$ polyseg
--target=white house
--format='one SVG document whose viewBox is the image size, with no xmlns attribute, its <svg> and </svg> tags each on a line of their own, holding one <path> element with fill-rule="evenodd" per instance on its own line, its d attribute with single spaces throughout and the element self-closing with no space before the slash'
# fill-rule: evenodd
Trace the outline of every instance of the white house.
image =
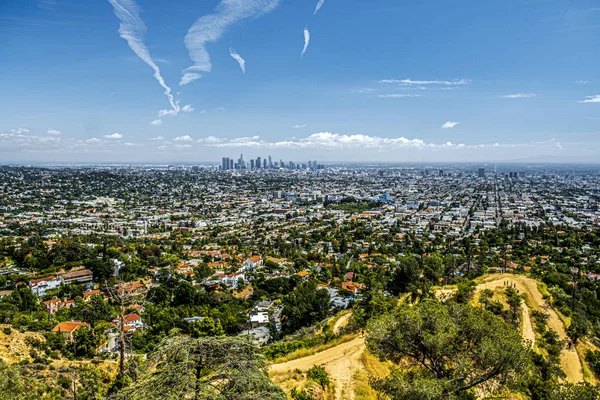
<svg viewBox="0 0 600 400">
<path fill-rule="evenodd" d="M 32 279 L 29 283 L 29 287 L 35 295 L 36 294 L 39 298 L 45 295 L 47 290 L 58 288 L 62 283 L 61 279 L 55 276 L 49 276 L 51 277 L 36 279 Z"/>
<path fill-rule="evenodd" d="M 255 256 L 248 258 L 244 263 L 244 265 L 242 269 L 246 271 L 253 271 L 257 269 L 263 265 L 263 261 L 261 257 L 259 256 Z"/>
<path fill-rule="evenodd" d="M 234 288 L 237 288 L 240 280 L 246 281 L 245 280 L 245 274 L 242 272 L 235 272 L 237 273 L 228 274 L 230 275 L 222 274 L 218 275 L 219 279 L 219 281 L 223 284 L 227 286 L 230 286 Z"/>
<path fill-rule="evenodd" d="M 252 328 L 255 328 L 261 326 L 267 325 L 269 322 L 269 313 L 265 311 L 260 312 L 256 311 L 252 311 L 249 316 L 249 320 Z"/>
</svg>

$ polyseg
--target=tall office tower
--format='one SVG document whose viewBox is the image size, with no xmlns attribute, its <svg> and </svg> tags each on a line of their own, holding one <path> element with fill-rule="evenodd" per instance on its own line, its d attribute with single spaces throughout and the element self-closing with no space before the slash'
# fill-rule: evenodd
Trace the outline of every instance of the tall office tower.
<svg viewBox="0 0 600 400">
<path fill-rule="evenodd" d="M 257 169 L 260 169 L 262 165 L 261 158 L 262 157 L 258 157 L 257 156 L 255 165 Z"/>
<path fill-rule="evenodd" d="M 285 168 L 285 165 L 282 159 L 280 159 L 279 166 L 281 168 Z"/>
<path fill-rule="evenodd" d="M 238 165 L 240 169 L 244 169 L 246 166 L 246 164 L 243 158 L 243 154 L 240 154 L 240 158 L 238 160 Z"/>
<path fill-rule="evenodd" d="M 254 170 L 255 166 L 255 161 L 256 160 L 252 159 L 250 161 L 250 169 L 253 170 Z"/>
<path fill-rule="evenodd" d="M 295 164 L 291 161 L 289 163 L 289 169 L 292 170 L 295 168 Z"/>
<path fill-rule="evenodd" d="M 313 163 L 313 169 L 317 170 L 316 169 L 318 168 L 318 164 L 317 160 L 314 160 Z"/>
<path fill-rule="evenodd" d="M 443 170 L 439 170 L 439 176 L 442 177 L 444 176 L 444 171 Z"/>
<path fill-rule="evenodd" d="M 222 170 L 228 170 L 229 168 L 229 157 L 223 157 L 222 160 Z"/>
<path fill-rule="evenodd" d="M 309 160 L 308 163 L 308 168 L 311 169 L 312 169 L 312 161 Z"/>
<path fill-rule="evenodd" d="M 234 168 L 234 160 L 232 158 L 228 158 L 229 162 L 229 168 L 227 169 L 233 170 Z"/>
<path fill-rule="evenodd" d="M 268 165 L 270 169 L 271 167 L 272 169 L 273 165 L 272 159 L 270 154 L 268 157 Z"/>
<path fill-rule="evenodd" d="M 485 169 L 483 168 L 479 168 L 478 171 L 478 177 L 483 178 L 485 177 Z"/>
<path fill-rule="evenodd" d="M 264 159 L 263 162 L 263 168 L 266 169 L 267 169 L 267 159 Z"/>
</svg>

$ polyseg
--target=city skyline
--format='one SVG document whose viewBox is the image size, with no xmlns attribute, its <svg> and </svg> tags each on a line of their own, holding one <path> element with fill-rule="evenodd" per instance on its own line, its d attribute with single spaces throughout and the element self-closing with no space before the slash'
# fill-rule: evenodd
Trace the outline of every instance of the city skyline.
<svg viewBox="0 0 600 400">
<path fill-rule="evenodd" d="M 516 162 L 595 163 L 600 152 L 600 80 L 596 69 L 600 12 L 592 0 L 520 2 L 516 4 L 494 4 L 469 1 L 459 6 L 441 1 L 400 5 L 391 0 L 366 3 L 359 0 L 298 2 L 279 0 L 216 0 L 209 2 L 182 1 L 171 5 L 156 1 L 110 0 L 87 4 L 70 0 L 8 0 L 0 11 L 0 36 L 8 59 L 0 65 L 0 85 L 6 94 L 0 101 L 0 163 L 93 162 L 219 162 L 222 153 L 256 155 L 271 152 L 285 160 L 318 160 L 324 162 Z"/>
</svg>

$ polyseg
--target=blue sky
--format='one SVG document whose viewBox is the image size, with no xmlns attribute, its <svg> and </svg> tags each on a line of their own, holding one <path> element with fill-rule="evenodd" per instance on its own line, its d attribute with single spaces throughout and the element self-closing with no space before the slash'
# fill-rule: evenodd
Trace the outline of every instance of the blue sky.
<svg viewBox="0 0 600 400">
<path fill-rule="evenodd" d="M 600 1 L 586 0 L 457 1 L 325 0 L 316 14 L 317 0 L 148 0 L 136 3 L 132 0 L 0 0 L 0 90 L 0 162 L 91 161 L 140 162 L 217 161 L 223 156 L 271 156 L 283 160 L 364 161 L 597 161 L 600 150 Z M 154 65 L 172 94 L 172 104 L 154 74 Z M 310 37 L 303 56 L 306 29 Z"/>
</svg>

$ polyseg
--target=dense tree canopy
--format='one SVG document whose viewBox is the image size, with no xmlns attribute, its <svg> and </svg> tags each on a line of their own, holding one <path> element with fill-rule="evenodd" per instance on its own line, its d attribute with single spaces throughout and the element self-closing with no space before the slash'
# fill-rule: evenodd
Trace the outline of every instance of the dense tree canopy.
<svg viewBox="0 0 600 400">
<path fill-rule="evenodd" d="M 245 339 L 225 337 L 214 337 L 197 339 L 182 337 L 166 338 L 150 356 L 152 372 L 144 374 L 134 386 L 119 393 L 118 399 L 136 400 L 157 399 L 182 399 L 192 398 L 201 400 L 285 400 L 286 396 L 282 390 L 271 382 L 267 373 L 267 364 L 254 345 Z"/>
<path fill-rule="evenodd" d="M 529 362 L 528 352 L 518 331 L 488 311 L 453 302 L 446 304 L 433 301 L 424 301 L 413 306 L 404 305 L 389 313 L 369 323 L 367 341 L 369 350 L 381 358 L 411 364 L 411 369 L 395 369 L 389 378 L 379 383 L 379 387 L 393 399 L 457 399 L 477 387 L 485 386 L 487 390 L 513 383 L 526 368 Z"/>
</svg>

